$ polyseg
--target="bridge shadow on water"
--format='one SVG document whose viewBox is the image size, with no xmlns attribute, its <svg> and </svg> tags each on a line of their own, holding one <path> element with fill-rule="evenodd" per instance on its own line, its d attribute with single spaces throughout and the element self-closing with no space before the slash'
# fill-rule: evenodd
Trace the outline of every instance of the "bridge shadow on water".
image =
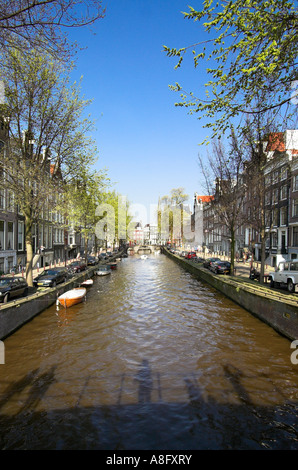
<svg viewBox="0 0 298 470">
<path fill-rule="evenodd" d="M 101 384 L 106 377 L 87 377 L 73 404 L 69 406 L 67 392 L 58 407 L 48 406 L 51 399 L 51 388 L 59 385 L 55 367 L 50 368 L 47 372 L 33 371 L 6 389 L 0 400 L 0 449 L 33 449 L 132 450 L 150 450 L 257 449 L 298 449 L 297 414 L 297 404 L 286 400 L 282 405 L 260 406 L 254 404 L 242 383 L 241 372 L 228 364 L 224 366 L 224 375 L 238 399 L 237 403 L 219 403 L 212 399 L 205 400 L 200 389 L 198 376 L 192 374 L 170 375 L 166 377 L 168 385 L 172 380 L 179 380 L 185 391 L 186 400 L 163 400 L 167 386 L 163 385 L 164 377 L 157 373 L 153 373 L 147 360 L 143 360 L 135 376 L 127 378 L 126 373 L 118 377 L 117 396 L 112 404 L 85 405 L 84 399 L 88 398 L 88 389 L 92 383 L 92 394 L 96 393 L 93 382 Z M 127 380 L 135 384 L 134 403 L 125 403 L 125 384 Z M 7 403 L 16 403 L 14 412 L 6 412 Z M 72 395 L 71 383 L 67 383 L 69 394 Z"/>
</svg>

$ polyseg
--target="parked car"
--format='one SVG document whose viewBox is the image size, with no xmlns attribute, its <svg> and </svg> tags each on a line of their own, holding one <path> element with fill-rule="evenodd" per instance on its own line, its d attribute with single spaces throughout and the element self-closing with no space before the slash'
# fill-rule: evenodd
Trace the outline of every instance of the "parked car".
<svg viewBox="0 0 298 470">
<path fill-rule="evenodd" d="M 230 274 L 231 270 L 231 266 L 230 262 L 224 261 L 216 261 L 211 263 L 210 270 L 211 271 L 217 274 Z"/>
<path fill-rule="evenodd" d="M 185 258 L 185 257 L 187 253 L 187 251 L 182 251 L 180 254 L 181 257 Z"/>
<path fill-rule="evenodd" d="M 28 283 L 22 278 L 17 277 L 13 278 L 0 278 L 0 302 L 5 303 L 11 299 L 21 296 L 26 296 L 28 293 Z"/>
<path fill-rule="evenodd" d="M 217 261 L 222 261 L 218 258 L 214 257 L 210 258 L 208 258 L 204 261 L 203 266 L 204 267 L 210 269 L 210 267 L 211 263 Z"/>
<path fill-rule="evenodd" d="M 82 271 L 86 270 L 87 267 L 85 262 L 82 260 L 78 260 L 73 262 L 68 265 L 68 270 L 71 272 L 78 273 Z"/>
<path fill-rule="evenodd" d="M 186 259 L 191 259 L 196 258 L 196 252 L 190 251 L 192 252 L 187 252 L 185 256 Z"/>
<path fill-rule="evenodd" d="M 284 261 L 280 262 L 275 270 L 275 272 L 271 272 L 269 278 L 271 288 L 278 287 L 287 287 L 288 291 L 292 293 L 297 292 L 296 287 L 298 284 L 298 261 L 294 260 L 289 261 Z"/>
<path fill-rule="evenodd" d="M 104 260 L 108 259 L 108 257 L 106 253 L 105 252 L 101 252 L 103 253 L 100 253 L 99 258 L 100 260 Z"/>
<path fill-rule="evenodd" d="M 113 255 L 113 253 L 109 251 L 107 251 L 106 254 L 107 257 L 112 257 Z"/>
<path fill-rule="evenodd" d="M 57 284 L 65 282 L 69 279 L 69 275 L 67 269 L 65 268 L 52 268 L 54 269 L 49 269 L 45 270 L 33 280 L 33 285 L 36 287 L 55 287 Z"/>
<path fill-rule="evenodd" d="M 98 261 L 97 257 L 93 256 L 88 256 L 87 261 L 87 265 L 94 266 L 98 263 Z"/>
</svg>

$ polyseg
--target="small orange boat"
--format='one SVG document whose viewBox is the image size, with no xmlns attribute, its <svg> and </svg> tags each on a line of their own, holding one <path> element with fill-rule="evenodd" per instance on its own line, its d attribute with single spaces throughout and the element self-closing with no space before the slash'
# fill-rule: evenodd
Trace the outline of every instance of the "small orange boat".
<svg viewBox="0 0 298 470">
<path fill-rule="evenodd" d="M 79 303 L 83 301 L 83 300 L 86 295 L 86 288 L 80 287 L 82 288 L 75 288 L 66 292 L 57 298 L 59 302 L 63 307 L 67 308 Z"/>
</svg>

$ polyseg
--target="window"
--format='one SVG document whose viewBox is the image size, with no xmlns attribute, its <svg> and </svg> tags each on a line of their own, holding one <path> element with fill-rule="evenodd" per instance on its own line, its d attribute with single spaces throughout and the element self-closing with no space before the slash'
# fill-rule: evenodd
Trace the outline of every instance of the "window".
<svg viewBox="0 0 298 470">
<path fill-rule="evenodd" d="M 272 204 L 277 204 L 278 202 L 278 196 L 279 192 L 278 188 L 277 188 L 273 190 L 272 197 Z"/>
<path fill-rule="evenodd" d="M 13 250 L 14 248 L 13 236 L 14 230 L 14 226 L 13 222 L 8 222 L 7 225 L 7 249 L 9 250 Z"/>
<path fill-rule="evenodd" d="M 44 246 L 44 229 L 43 225 L 39 225 L 39 248 L 41 248 L 41 246 Z"/>
<path fill-rule="evenodd" d="M 0 219 L 0 250 L 4 250 L 5 246 L 4 248 L 4 221 L 1 221 Z"/>
<path fill-rule="evenodd" d="M 266 227 L 270 227 L 271 219 L 271 211 L 267 210 L 266 212 L 265 210 L 265 223 Z"/>
<path fill-rule="evenodd" d="M 280 192 L 280 199 L 283 200 L 287 199 L 287 186 L 285 185 L 281 187 Z"/>
<path fill-rule="evenodd" d="M 2 188 L 2 190 L 0 190 L 0 209 L 5 209 L 5 192 Z"/>
<path fill-rule="evenodd" d="M 18 221 L 18 249 L 19 251 L 23 251 L 24 249 L 24 222 L 20 221 Z"/>
<path fill-rule="evenodd" d="M 293 191 L 297 191 L 298 189 L 298 174 L 296 175 L 294 175 L 293 178 Z"/>
<path fill-rule="evenodd" d="M 278 182 L 279 177 L 279 173 L 277 169 L 276 171 L 273 172 L 273 176 L 272 181 L 273 184 Z"/>
<path fill-rule="evenodd" d="M 285 206 L 280 209 L 280 225 L 286 225 L 287 223 L 287 206 Z"/>
<path fill-rule="evenodd" d="M 298 199 L 294 199 L 292 203 L 292 217 L 298 217 Z"/>
<path fill-rule="evenodd" d="M 293 227 L 293 239 L 292 244 L 294 247 L 298 247 L 298 225 L 297 227 Z"/>
<path fill-rule="evenodd" d="M 14 194 L 10 191 L 8 191 L 7 198 L 7 210 L 11 212 L 14 212 Z"/>
<path fill-rule="evenodd" d="M 44 232 L 44 244 L 45 248 L 48 248 L 48 230 L 49 228 L 46 224 Z"/>
<path fill-rule="evenodd" d="M 276 209 L 275 208 L 272 212 L 272 222 L 273 226 L 277 226 L 278 224 L 278 210 Z"/>
<path fill-rule="evenodd" d="M 287 179 L 288 175 L 288 169 L 286 167 L 282 167 L 284 168 L 281 168 L 280 177 L 281 180 L 283 180 Z"/>
<path fill-rule="evenodd" d="M 7 263 L 8 273 L 13 267 L 13 263 L 14 265 L 13 260 L 14 260 L 13 256 L 11 256 L 7 258 Z"/>
<path fill-rule="evenodd" d="M 265 193 L 265 204 L 267 205 L 271 204 L 271 194 L 269 191 Z"/>
<path fill-rule="evenodd" d="M 278 233 L 274 232 L 270 234 L 271 240 L 271 247 L 277 247 L 278 242 L 277 238 L 277 234 Z"/>
</svg>

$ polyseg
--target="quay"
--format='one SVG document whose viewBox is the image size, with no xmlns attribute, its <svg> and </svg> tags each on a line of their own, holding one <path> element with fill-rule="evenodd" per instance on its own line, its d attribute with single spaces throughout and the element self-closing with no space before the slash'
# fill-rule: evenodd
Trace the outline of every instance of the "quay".
<svg viewBox="0 0 298 470">
<path fill-rule="evenodd" d="M 249 267 L 237 267 L 238 274 L 233 276 L 218 275 L 213 273 L 196 262 L 182 258 L 172 253 L 164 248 L 162 252 L 185 269 L 191 273 L 199 280 L 207 283 L 219 291 L 252 314 L 273 328 L 279 333 L 292 341 L 298 338 L 298 294 L 291 294 L 280 289 L 273 289 L 265 284 L 260 284 L 256 281 L 249 280 Z M 242 272 L 247 273 L 246 277 L 241 276 Z"/>
<path fill-rule="evenodd" d="M 29 293 L 27 297 L 20 298 L 10 301 L 6 304 L 0 304 L 0 340 L 3 340 L 12 334 L 25 324 L 30 321 L 36 316 L 55 303 L 56 303 L 58 297 L 65 292 L 79 286 L 84 280 L 92 277 L 99 266 L 109 263 L 122 255 L 122 253 L 118 253 L 106 261 L 101 261 L 95 266 L 91 266 L 84 271 L 74 275 L 73 277 L 64 283 L 52 288 L 43 288 L 33 293 Z"/>
</svg>

